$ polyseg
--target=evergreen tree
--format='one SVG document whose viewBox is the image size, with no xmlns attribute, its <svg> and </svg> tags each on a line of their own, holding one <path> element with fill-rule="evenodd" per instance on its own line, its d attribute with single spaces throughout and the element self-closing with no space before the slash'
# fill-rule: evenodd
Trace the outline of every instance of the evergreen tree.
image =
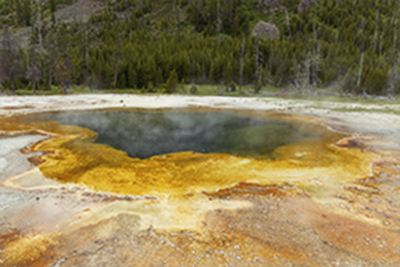
<svg viewBox="0 0 400 267">
<path fill-rule="evenodd" d="M 178 76 L 175 69 L 171 71 L 168 79 L 165 86 L 166 88 L 166 92 L 168 93 L 172 93 L 176 92 L 177 86 L 179 82 Z"/>
<path fill-rule="evenodd" d="M 73 21 L 55 23 L 55 15 L 58 9 L 76 0 L 15 0 L 11 6 L 0 0 L 0 23 L 15 28 L 32 25 L 31 35 L 35 43 L 37 66 L 40 72 L 37 84 L 50 89 L 52 84 L 85 84 L 92 88 L 147 88 L 151 82 L 156 87 L 169 81 L 174 69 L 179 78 L 191 83 L 222 83 L 230 89 L 234 83 L 240 87 L 252 83 L 255 89 L 267 83 L 281 87 L 291 86 L 305 88 L 328 87 L 332 84 L 342 84 L 345 91 L 361 94 L 380 94 L 397 92 L 397 51 L 400 47 L 399 28 L 400 2 L 382 0 L 364 1 L 342 0 L 306 1 L 284 0 L 280 1 L 206 0 L 189 1 L 185 0 L 116 0 L 108 1 L 102 10 L 91 16 L 87 22 Z M 33 82 L 34 70 L 30 49 L 26 53 L 15 44 L 13 50 L 19 57 L 29 59 L 29 64 L 16 63 L 14 79 L 9 75 L 2 74 L 2 79 L 7 85 L 16 84 L 26 85 Z M 271 40 L 258 40 L 251 36 L 249 25 L 255 25 L 260 19 L 273 24 L 280 30 L 279 38 Z M 56 72 L 56 65 L 59 72 L 63 65 L 68 71 L 68 80 L 64 81 Z M 2 69 L 11 69 L 3 63 Z M 45 23 L 54 20 L 50 25 Z"/>
<path fill-rule="evenodd" d="M 19 47 L 12 33 L 11 33 L 6 26 L 0 38 L 0 76 L 1 80 L 8 80 L 11 84 L 12 94 L 15 94 L 15 80 L 20 77 L 24 77 L 24 67 L 22 61 L 22 57 L 20 52 Z"/>
<path fill-rule="evenodd" d="M 31 46 L 27 53 L 27 66 L 26 77 L 32 84 L 33 88 L 33 92 L 34 96 L 36 94 L 37 86 L 39 85 L 38 83 L 41 77 L 39 67 L 39 62 L 37 53 L 36 49 L 34 45 L 31 45 Z"/>
</svg>

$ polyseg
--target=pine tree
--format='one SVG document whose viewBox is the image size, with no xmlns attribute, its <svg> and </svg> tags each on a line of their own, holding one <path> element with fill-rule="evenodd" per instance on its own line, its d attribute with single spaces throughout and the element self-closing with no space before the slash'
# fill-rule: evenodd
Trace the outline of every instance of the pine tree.
<svg viewBox="0 0 400 267">
<path fill-rule="evenodd" d="M 53 82 L 53 76 L 55 72 L 55 69 L 59 59 L 59 55 L 56 42 L 56 37 L 54 31 L 49 31 L 44 41 L 44 47 L 46 51 L 45 66 L 46 64 L 47 81 L 49 89 L 51 89 Z"/>
<path fill-rule="evenodd" d="M 5 28 L 1 37 L 0 38 L 0 78 L 3 80 L 8 80 L 11 84 L 12 94 L 15 94 L 15 80 L 20 77 L 24 77 L 24 68 L 20 51 L 19 52 L 19 47 L 12 33 L 6 28 Z"/>
<path fill-rule="evenodd" d="M 34 45 L 32 45 L 27 53 L 27 65 L 26 78 L 32 83 L 33 87 L 33 93 L 35 96 L 40 77 L 41 77 L 40 73 L 39 66 L 38 58 L 36 49 Z"/>
<path fill-rule="evenodd" d="M 55 70 L 55 75 L 57 78 L 59 83 L 62 85 L 63 91 L 65 93 L 67 92 L 68 86 L 70 79 L 70 71 L 68 67 L 65 63 L 63 59 L 64 58 L 61 58 L 58 63 Z"/>
<path fill-rule="evenodd" d="M 168 79 L 165 86 L 166 88 L 166 92 L 169 93 L 174 93 L 176 91 L 177 87 L 177 86 L 179 82 L 178 76 L 175 69 L 171 71 Z"/>
</svg>

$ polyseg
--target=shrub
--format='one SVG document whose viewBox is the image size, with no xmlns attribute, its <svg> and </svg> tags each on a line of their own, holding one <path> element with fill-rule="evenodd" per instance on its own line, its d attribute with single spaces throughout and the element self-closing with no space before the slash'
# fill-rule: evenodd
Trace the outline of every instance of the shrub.
<svg viewBox="0 0 400 267">
<path fill-rule="evenodd" d="M 255 93 L 258 94 L 262 88 L 262 83 L 260 79 L 257 83 L 255 90 Z"/>
<path fill-rule="evenodd" d="M 237 88 L 237 86 L 232 80 L 228 85 L 226 89 L 226 92 L 236 92 Z"/>
<path fill-rule="evenodd" d="M 175 69 L 172 71 L 171 71 L 168 79 L 165 86 L 166 86 L 166 93 L 174 93 L 176 91 L 178 83 L 179 83 L 178 76 Z"/>
<path fill-rule="evenodd" d="M 190 89 L 190 94 L 194 95 L 198 93 L 198 88 L 194 85 L 192 85 Z"/>
<path fill-rule="evenodd" d="M 150 80 L 147 85 L 147 92 L 152 93 L 154 92 L 154 86 L 152 82 Z"/>
</svg>

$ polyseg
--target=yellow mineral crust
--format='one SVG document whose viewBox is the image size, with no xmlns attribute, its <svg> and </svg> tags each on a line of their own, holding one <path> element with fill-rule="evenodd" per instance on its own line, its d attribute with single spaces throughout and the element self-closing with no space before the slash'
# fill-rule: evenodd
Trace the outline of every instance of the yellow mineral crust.
<svg viewBox="0 0 400 267">
<path fill-rule="evenodd" d="M 34 133 L 46 135 L 50 137 L 26 150 L 30 152 L 46 152 L 32 160 L 46 177 L 65 183 L 76 183 L 92 189 L 91 193 L 72 192 L 80 201 L 58 204 L 50 197 L 46 203 L 57 204 L 57 209 L 68 214 L 67 219 L 54 217 L 60 227 L 42 227 L 32 225 L 27 229 L 1 236 L 0 248 L 6 256 L 1 262 L 7 266 L 48 266 L 58 264 L 68 266 L 97 266 L 101 265 L 128 266 L 188 265 L 201 266 L 241 266 L 246 263 L 263 266 L 285 266 L 290 263 L 296 266 L 315 266 L 329 262 L 349 262 L 349 266 L 359 266 L 366 262 L 380 260 L 387 266 L 398 266 L 400 255 L 397 250 L 398 236 L 388 223 L 397 220 L 396 213 L 381 221 L 383 216 L 379 213 L 370 215 L 375 221 L 363 215 L 367 209 L 387 212 L 386 204 L 373 203 L 367 198 L 348 193 L 352 190 L 361 191 L 363 186 L 357 183 L 365 180 L 364 186 L 372 183 L 368 179 L 373 176 L 371 164 L 378 159 L 375 154 L 350 146 L 346 135 L 331 131 L 327 127 L 314 123 L 310 117 L 254 111 L 237 113 L 243 116 L 271 119 L 289 123 L 297 130 L 317 137 L 309 137 L 275 149 L 272 160 L 217 153 L 202 154 L 188 151 L 155 156 L 147 159 L 136 159 L 109 146 L 94 143 L 97 133 L 81 127 L 62 125 L 56 122 L 24 122 L 17 118 L 3 119 L 0 131 L 17 134 Z M 139 201 L 109 200 L 97 196 L 96 191 L 106 192 L 112 195 L 151 196 L 156 197 Z M 20 218 L 29 220 L 30 212 Z M 387 166 L 375 166 L 381 170 Z M 42 199 L 41 207 L 47 207 Z M 42 232 L 30 232 L 32 228 Z"/>
<path fill-rule="evenodd" d="M 181 152 L 155 156 L 144 160 L 131 158 L 124 152 L 115 149 L 109 146 L 95 143 L 96 133 L 87 129 L 75 126 L 60 125 L 56 122 L 20 123 L 16 120 L 8 120 L 1 128 L 6 131 L 18 131 L 23 132 L 37 130 L 54 136 L 32 147 L 32 151 L 45 151 L 50 152 L 40 157 L 39 167 L 45 176 L 63 182 L 69 182 L 81 184 L 98 191 L 108 192 L 125 195 L 146 195 L 182 197 L 186 195 L 206 191 L 212 191 L 223 188 L 231 187 L 241 182 L 250 182 L 262 184 L 281 184 L 288 182 L 306 188 L 313 187 L 311 179 L 322 179 L 326 181 L 325 187 L 331 186 L 335 187 L 342 182 L 349 182 L 370 176 L 370 164 L 377 157 L 370 153 L 357 149 L 351 149 L 335 146 L 334 143 L 346 137 L 342 134 L 333 132 L 323 126 L 312 123 L 307 117 L 295 116 L 289 116 L 284 114 L 260 112 L 241 112 L 240 116 L 251 116 L 261 119 L 266 118 L 291 123 L 296 130 L 309 134 L 319 135 L 319 138 L 305 138 L 298 142 L 277 148 L 274 152 L 274 160 L 268 160 L 217 153 L 206 154 L 191 152 Z"/>
</svg>

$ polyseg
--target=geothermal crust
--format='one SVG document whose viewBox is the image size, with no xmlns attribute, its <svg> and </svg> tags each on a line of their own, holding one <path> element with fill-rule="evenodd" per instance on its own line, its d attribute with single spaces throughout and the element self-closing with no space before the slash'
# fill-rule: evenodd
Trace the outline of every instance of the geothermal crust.
<svg viewBox="0 0 400 267">
<path fill-rule="evenodd" d="M 162 265 L 229 266 L 257 265 L 266 266 L 396 266 L 400 264 L 400 195 L 400 131 L 399 104 L 363 104 L 323 102 L 266 98 L 110 95 L 72 95 L 68 96 L 14 97 L 0 96 L 0 226 L 0 263 L 6 266 L 154 266 Z M 176 108 L 191 110 L 226 110 L 260 116 L 267 114 L 285 122 L 289 122 L 302 131 L 321 133 L 321 140 L 305 140 L 278 148 L 275 152 L 276 158 L 270 161 L 222 154 L 207 154 L 187 152 L 174 153 L 142 160 L 129 158 L 126 154 L 109 147 L 84 141 L 94 139 L 97 133 L 80 127 L 51 124 L 20 123 L 14 119 L 20 116 L 40 112 L 106 109 L 172 109 Z M 83 140 L 85 146 L 74 147 L 75 140 Z"/>
</svg>

